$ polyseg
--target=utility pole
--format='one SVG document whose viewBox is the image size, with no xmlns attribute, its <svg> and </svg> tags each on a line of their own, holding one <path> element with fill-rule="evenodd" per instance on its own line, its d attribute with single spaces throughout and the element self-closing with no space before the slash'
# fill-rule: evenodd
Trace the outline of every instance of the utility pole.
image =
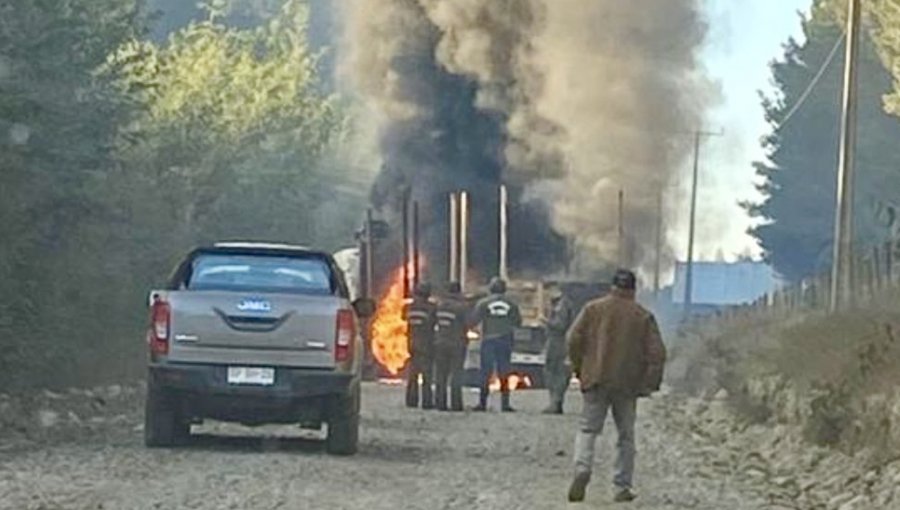
<svg viewBox="0 0 900 510">
<path fill-rule="evenodd" d="M 663 193 L 661 187 L 657 197 L 657 208 L 655 250 L 654 273 L 654 296 L 658 298 L 660 293 L 661 285 L 662 248 L 664 223 L 663 214 Z"/>
<path fill-rule="evenodd" d="M 459 245 L 460 235 L 459 194 L 453 191 L 449 196 L 450 233 L 449 246 L 449 281 L 454 282 L 459 282 Z"/>
<path fill-rule="evenodd" d="M 402 203 L 402 224 L 403 246 L 402 268 L 403 286 L 403 295 L 404 299 L 411 297 L 410 279 L 410 234 L 409 215 L 411 191 L 408 187 L 404 192 Z"/>
<path fill-rule="evenodd" d="M 465 292 L 466 288 L 468 268 L 469 208 L 469 195 L 467 191 L 462 191 L 459 196 L 459 209 L 460 213 L 459 226 L 459 281 L 462 292 Z"/>
<path fill-rule="evenodd" d="M 412 249 L 413 251 L 412 258 L 413 265 L 412 284 L 413 289 L 418 286 L 421 280 L 420 244 L 419 221 L 419 201 L 413 201 L 412 208 Z"/>
<path fill-rule="evenodd" d="M 499 239 L 499 266 L 498 277 L 508 282 L 508 191 L 506 185 L 501 185 L 499 189 L 499 222 L 500 226 Z"/>
<path fill-rule="evenodd" d="M 694 150 L 693 173 L 691 196 L 690 222 L 689 228 L 688 251 L 686 265 L 686 274 L 684 304 L 684 312 L 686 317 L 691 314 L 693 302 L 693 287 L 694 253 L 696 226 L 696 217 L 699 183 L 699 166 L 701 142 L 703 137 L 722 136 L 724 132 L 709 132 L 698 130 L 694 132 Z"/>
<path fill-rule="evenodd" d="M 625 196 L 624 190 L 620 189 L 618 195 L 618 268 L 626 268 L 627 262 L 625 233 L 624 220 Z"/>
<path fill-rule="evenodd" d="M 852 303 L 852 273 L 854 180 L 857 110 L 859 37 L 861 13 L 860 0 L 848 0 L 848 8 L 841 125 L 841 138 L 837 184 L 834 247 L 831 284 L 830 311 L 834 313 Z"/>
<path fill-rule="evenodd" d="M 364 231 L 365 241 L 365 257 L 364 261 L 365 287 L 365 297 L 370 298 L 374 298 L 376 289 L 374 287 L 374 236 L 372 231 L 373 227 L 373 212 L 370 207 L 366 212 L 365 233 Z"/>
</svg>

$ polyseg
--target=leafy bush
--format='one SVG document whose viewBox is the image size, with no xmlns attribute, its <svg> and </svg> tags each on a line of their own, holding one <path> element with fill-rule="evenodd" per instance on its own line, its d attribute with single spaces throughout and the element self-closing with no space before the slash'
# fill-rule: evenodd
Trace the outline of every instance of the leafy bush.
<svg viewBox="0 0 900 510">
<path fill-rule="evenodd" d="M 195 245 L 221 239 L 255 239 L 307 243 L 334 249 L 350 241 L 364 202 L 367 174 L 343 156 L 353 140 L 341 100 L 327 92 L 317 72 L 318 55 L 307 47 L 307 3 L 301 0 L 278 0 L 282 8 L 258 26 L 235 28 L 224 23 L 221 0 L 207 3 L 208 18 L 185 26 L 163 43 L 149 42 L 139 0 L 67 0 L 0 3 L 0 204 L 0 390 L 96 383 L 143 375 L 146 292 L 161 283 L 182 254 Z"/>
</svg>

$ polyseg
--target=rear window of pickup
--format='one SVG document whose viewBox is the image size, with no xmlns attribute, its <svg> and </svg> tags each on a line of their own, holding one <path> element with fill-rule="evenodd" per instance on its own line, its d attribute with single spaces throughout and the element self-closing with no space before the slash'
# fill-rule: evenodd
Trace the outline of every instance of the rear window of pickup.
<svg viewBox="0 0 900 510">
<path fill-rule="evenodd" d="M 205 290 L 251 292 L 265 292 L 316 295 L 335 295 L 334 280 L 332 271 L 328 263 L 320 257 L 296 257 L 292 256 L 202 253 L 195 256 L 191 262 L 189 271 L 184 282 L 184 287 L 190 290 Z"/>
</svg>

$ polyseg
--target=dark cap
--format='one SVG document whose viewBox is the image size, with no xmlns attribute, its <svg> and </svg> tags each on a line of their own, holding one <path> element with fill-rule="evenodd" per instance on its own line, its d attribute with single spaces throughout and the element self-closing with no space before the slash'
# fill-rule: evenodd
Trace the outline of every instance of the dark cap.
<svg viewBox="0 0 900 510">
<path fill-rule="evenodd" d="M 614 287 L 624 290 L 636 290 L 637 280 L 635 273 L 629 270 L 619 269 L 614 275 L 612 283 Z"/>
<path fill-rule="evenodd" d="M 489 289 L 491 293 L 496 294 L 503 294 L 507 291 L 507 286 L 506 282 L 502 279 L 498 277 L 494 277 L 490 282 Z"/>
<path fill-rule="evenodd" d="M 427 298 L 431 296 L 432 290 L 431 285 L 426 282 L 421 282 L 415 286 L 414 293 L 415 296 Z"/>
</svg>

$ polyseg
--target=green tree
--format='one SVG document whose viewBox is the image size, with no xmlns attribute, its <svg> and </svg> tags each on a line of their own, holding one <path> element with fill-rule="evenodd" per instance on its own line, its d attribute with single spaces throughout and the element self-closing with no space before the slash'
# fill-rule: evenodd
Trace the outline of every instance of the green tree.
<svg viewBox="0 0 900 510">
<path fill-rule="evenodd" d="M 337 192 L 349 184 L 347 169 L 328 163 L 349 133 L 338 99 L 322 93 L 316 69 L 316 54 L 307 49 L 307 5 L 301 0 L 285 0 L 278 15 L 259 27 L 244 29 L 227 26 L 217 12 L 211 9 L 209 19 L 189 24 L 161 45 L 136 39 L 120 47 L 111 57 L 103 73 L 114 77 L 121 92 L 133 101 L 134 113 L 121 127 L 116 155 L 119 168 L 102 183 L 102 192 L 113 200 L 119 227 L 110 243 L 115 247 L 117 264 L 130 268 L 127 287 L 133 294 L 122 302 L 122 315 L 139 325 L 147 290 L 158 284 L 179 257 L 190 247 L 223 239 L 262 240 L 303 243 L 333 249 L 350 240 L 364 203 Z M 323 214 L 323 204 L 338 205 L 334 215 Z"/>
<path fill-rule="evenodd" d="M 885 67 L 893 79 L 891 88 L 885 91 L 884 102 L 886 111 L 895 116 L 900 116 L 900 0 L 869 0 L 860 3 L 863 8 L 863 28 L 871 38 Z M 815 0 L 814 11 L 819 18 L 832 20 L 843 25 L 846 21 L 846 17 L 848 6 L 848 0 Z"/>
<path fill-rule="evenodd" d="M 876 0 L 869 5 L 872 22 L 872 37 L 875 41 L 883 61 L 893 78 L 892 90 L 885 96 L 885 109 L 894 116 L 900 116 L 900 0 Z"/>
<path fill-rule="evenodd" d="M 170 34 L 180 31 L 191 23 L 209 19 L 211 14 L 214 19 L 234 28 L 253 28 L 278 15 L 283 0 L 208 0 L 199 3 L 194 1 L 176 0 L 147 0 L 146 9 L 154 18 L 152 34 L 154 39 L 158 41 L 165 41 Z M 310 6 L 315 7 L 327 0 L 318 0 Z"/>
<path fill-rule="evenodd" d="M 99 382 L 142 374 L 146 296 L 190 246 L 223 238 L 262 239 L 304 242 L 331 249 L 347 243 L 360 215 L 362 183 L 341 151 L 353 136 L 338 99 L 323 92 L 316 65 L 318 53 L 306 47 L 307 5 L 303 0 L 278 0 L 279 9 L 258 26 L 237 29 L 221 15 L 230 3 L 210 2 L 206 20 L 192 22 L 160 44 L 145 40 L 142 0 L 0 0 L 0 186 L 4 193 L 0 205 L 0 282 L 0 388 Z"/>
<path fill-rule="evenodd" d="M 109 70 L 117 76 L 122 90 L 136 99 L 140 109 L 122 136 L 121 159 L 130 177 L 146 180 L 142 189 L 155 189 L 159 202 L 145 199 L 144 204 L 166 203 L 164 215 L 184 241 L 210 240 L 225 235 L 240 235 L 308 239 L 309 212 L 316 201 L 341 177 L 317 174 L 320 160 L 342 133 L 344 122 L 335 98 L 321 94 L 316 71 L 316 55 L 308 50 L 306 39 L 307 11 L 304 1 L 285 1 L 281 14 L 263 26 L 252 29 L 229 28 L 212 18 L 188 25 L 162 46 L 136 41 L 123 46 L 111 60 Z"/>
<path fill-rule="evenodd" d="M 842 31 L 823 10 L 816 8 L 812 19 L 803 21 L 806 42 L 788 41 L 783 59 L 772 63 L 773 80 L 780 93 L 777 97 L 764 98 L 763 104 L 773 132 L 762 141 L 769 159 L 755 165 L 762 182 L 760 189 L 765 197 L 764 202 L 749 206 L 751 213 L 767 221 L 752 231 L 759 241 L 768 259 L 782 275 L 791 280 L 797 280 L 825 271 L 830 264 L 833 233 L 842 79 L 843 53 L 839 47 L 834 59 L 805 101 L 786 123 L 785 118 L 802 97 L 840 38 Z M 882 65 L 871 42 L 866 39 L 861 52 L 857 170 L 858 186 L 854 203 L 856 208 L 856 239 L 862 245 L 884 241 L 888 232 L 879 214 L 887 206 L 900 201 L 896 191 L 900 182 L 900 156 L 894 148 L 900 137 L 900 121 L 883 113 L 881 96 L 891 89 L 891 78 Z"/>
<path fill-rule="evenodd" d="M 4 194 L 0 203 L 0 276 L 3 291 L 0 295 L 0 388 L 24 374 L 31 374 L 27 382 L 49 380 L 55 374 L 70 368 L 65 362 L 77 347 L 66 340 L 74 334 L 92 335 L 103 328 L 93 328 L 87 321 L 67 322 L 74 317 L 90 312 L 87 308 L 79 306 L 89 270 L 78 265 L 76 256 L 85 246 L 77 234 L 88 217 L 103 215 L 104 199 L 91 193 L 91 185 L 111 164 L 111 150 L 125 106 L 109 83 L 94 74 L 112 49 L 140 33 L 141 21 L 137 0 L 96 0 L 32 1 L 0 0 L 0 188 Z M 87 326 L 80 332 L 73 331 L 74 326 Z"/>
</svg>

